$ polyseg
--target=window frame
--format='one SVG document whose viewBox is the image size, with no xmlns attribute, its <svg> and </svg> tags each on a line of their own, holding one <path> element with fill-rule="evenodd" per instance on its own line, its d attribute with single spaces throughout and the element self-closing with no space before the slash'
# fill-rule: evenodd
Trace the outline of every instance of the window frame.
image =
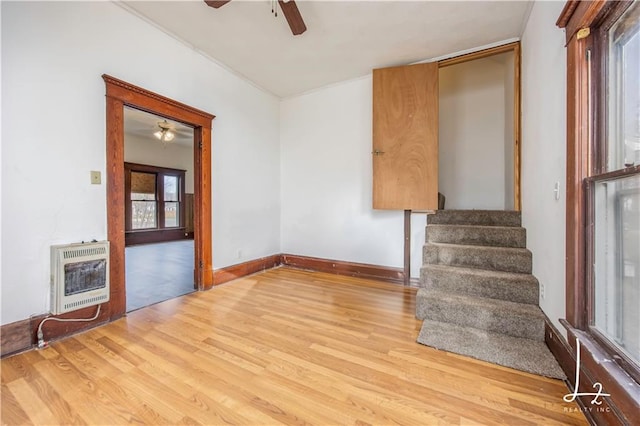
<svg viewBox="0 0 640 426">
<path fill-rule="evenodd" d="M 568 330 L 569 343 L 575 351 L 575 345 L 580 344 L 582 351 L 581 376 L 589 377 L 592 382 L 600 382 L 612 396 L 605 398 L 613 408 L 618 419 L 629 419 L 634 418 L 640 405 L 640 378 L 635 365 L 604 336 L 590 324 L 593 314 L 593 269 L 587 265 L 593 265 L 594 255 L 594 222 L 595 212 L 593 196 L 596 182 L 633 175 L 640 172 L 640 166 L 606 172 L 607 145 L 606 108 L 607 79 L 606 32 L 633 2 L 632 0 L 618 1 L 590 1 L 568 0 L 556 24 L 566 30 L 567 66 L 567 150 L 566 271 L 566 320 L 560 320 Z M 608 417 L 610 413 L 596 412 L 596 417 Z"/>
<path fill-rule="evenodd" d="M 609 57 L 608 53 L 609 31 L 618 20 L 634 2 L 630 1 L 615 1 L 602 11 L 603 16 L 592 24 L 595 28 L 587 46 L 593 53 L 591 59 L 593 71 L 592 91 L 593 105 L 593 129 L 592 148 L 594 152 L 589 178 L 598 175 L 603 175 L 627 170 L 630 174 L 634 174 L 633 167 L 629 168 L 607 171 L 607 165 L 608 155 L 607 151 L 608 127 L 607 114 L 608 108 L 606 95 L 609 79 Z"/>
<path fill-rule="evenodd" d="M 594 268 L 590 267 L 587 270 L 585 286 L 585 301 L 586 305 L 584 311 L 586 316 L 584 329 L 605 351 L 618 364 L 637 382 L 640 383 L 640 369 L 637 364 L 628 357 L 625 353 L 618 349 L 616 345 L 597 328 L 595 326 L 595 279 Z M 640 174 L 640 165 L 633 167 L 595 175 L 585 178 L 585 188 L 587 204 L 586 220 L 588 229 L 587 234 L 586 261 L 586 265 L 594 265 L 596 260 L 596 253 L 594 241 L 595 235 L 595 222 L 596 216 L 595 207 L 595 186 L 601 182 L 633 176 Z"/>
<path fill-rule="evenodd" d="M 601 16 L 590 25 L 594 27 L 586 47 L 591 53 L 587 64 L 591 66 L 590 83 L 592 104 L 591 109 L 591 122 L 593 133 L 591 140 L 590 166 L 589 175 L 584 178 L 584 188 L 586 203 L 586 224 L 587 228 L 586 243 L 586 273 L 584 287 L 584 330 L 588 332 L 622 368 L 638 382 L 640 382 L 640 368 L 623 352 L 618 349 L 615 344 L 594 326 L 595 320 L 594 314 L 595 298 L 595 277 L 591 265 L 595 265 L 596 257 L 594 242 L 595 234 L 595 210 L 594 206 L 595 190 L 597 183 L 637 175 L 640 171 L 640 165 L 608 171 L 608 151 L 609 129 L 607 96 L 609 80 L 609 31 L 622 15 L 632 6 L 633 1 L 611 3 L 601 12 Z"/>
<path fill-rule="evenodd" d="M 127 211 L 131 213 L 129 214 L 126 221 L 127 226 L 126 231 L 129 232 L 134 232 L 148 230 L 158 230 L 158 216 L 159 218 L 158 209 L 158 174 L 150 172 L 142 172 L 138 170 L 128 170 L 125 172 L 129 173 L 129 177 L 126 182 L 133 182 L 133 173 L 153 176 L 153 193 L 154 199 L 134 199 L 133 194 L 132 183 L 128 187 L 126 191 L 126 199 L 129 206 Z M 135 228 L 133 218 L 134 214 L 134 210 L 133 206 L 135 202 L 155 203 L 154 216 L 154 227 Z"/>
<path fill-rule="evenodd" d="M 138 244 L 177 240 L 186 238 L 185 215 L 184 207 L 185 195 L 185 180 L 186 170 L 142 164 L 125 162 L 125 245 L 129 245 Z M 156 175 L 156 228 L 133 229 L 131 190 L 131 176 L 132 172 L 145 173 L 150 173 Z M 178 226 L 172 227 L 165 226 L 164 176 L 173 176 L 178 178 Z"/>
</svg>

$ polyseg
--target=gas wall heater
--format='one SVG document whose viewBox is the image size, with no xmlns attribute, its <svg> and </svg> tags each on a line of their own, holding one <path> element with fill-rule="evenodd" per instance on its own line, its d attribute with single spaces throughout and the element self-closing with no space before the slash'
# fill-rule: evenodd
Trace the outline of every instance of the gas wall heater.
<svg viewBox="0 0 640 426">
<path fill-rule="evenodd" d="M 55 315 L 103 303 L 109 301 L 110 294 L 109 277 L 109 242 L 104 240 L 99 242 L 81 243 L 51 246 L 51 313 Z"/>
</svg>

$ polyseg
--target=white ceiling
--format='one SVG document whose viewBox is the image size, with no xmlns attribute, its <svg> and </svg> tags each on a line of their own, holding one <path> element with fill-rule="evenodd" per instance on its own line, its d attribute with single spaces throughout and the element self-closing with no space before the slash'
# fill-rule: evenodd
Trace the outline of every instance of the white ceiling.
<svg viewBox="0 0 640 426">
<path fill-rule="evenodd" d="M 145 140 L 162 143 L 152 134 L 160 129 L 157 123 L 164 122 L 165 118 L 157 116 L 153 114 L 125 106 L 124 111 L 124 132 L 127 137 L 135 137 L 140 140 Z M 193 128 L 172 120 L 166 119 L 169 128 L 175 134 L 175 138 L 169 143 L 176 145 L 192 148 L 193 144 Z"/>
<path fill-rule="evenodd" d="M 502 41 L 520 37 L 530 8 L 530 1 L 296 1 L 307 28 L 306 33 L 293 37 L 282 13 L 276 18 L 271 14 L 271 1 L 234 0 L 219 9 L 210 8 L 201 0 L 182 1 L 126 1 L 121 4 L 124 8 L 153 23 L 164 31 L 181 40 L 267 91 L 282 98 L 294 96 L 326 85 L 367 75 L 372 69 L 412 63 L 492 44 Z"/>
</svg>

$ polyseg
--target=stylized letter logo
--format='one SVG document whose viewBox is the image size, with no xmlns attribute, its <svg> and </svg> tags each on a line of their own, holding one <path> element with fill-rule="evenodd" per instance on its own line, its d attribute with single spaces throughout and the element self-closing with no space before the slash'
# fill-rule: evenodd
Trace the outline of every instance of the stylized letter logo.
<svg viewBox="0 0 640 426">
<path fill-rule="evenodd" d="M 580 365 L 580 343 L 578 337 L 576 337 L 576 375 L 574 391 L 573 393 L 567 394 L 562 398 L 566 402 L 573 402 L 579 396 L 593 396 L 595 397 L 591 400 L 591 404 L 601 405 L 602 401 L 598 398 L 606 396 L 610 396 L 610 394 L 602 392 L 603 388 L 602 384 L 598 382 L 594 382 L 593 388 L 598 388 L 596 393 L 578 393 L 579 387 Z"/>
</svg>

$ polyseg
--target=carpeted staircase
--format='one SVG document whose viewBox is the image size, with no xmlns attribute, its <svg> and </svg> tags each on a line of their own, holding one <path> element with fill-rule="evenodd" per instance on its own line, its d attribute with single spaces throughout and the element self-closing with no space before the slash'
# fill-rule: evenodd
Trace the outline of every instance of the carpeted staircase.
<svg viewBox="0 0 640 426">
<path fill-rule="evenodd" d="M 526 249 L 526 231 L 521 226 L 520 212 L 511 211 L 461 210 L 441 210 L 427 216 L 426 239 L 421 277 L 416 304 L 416 316 L 424 322 L 417 342 L 433 347 L 544 376 L 564 379 L 565 375 L 544 342 L 544 315 L 538 305 L 539 291 L 537 279 L 532 275 L 532 253 Z"/>
</svg>

